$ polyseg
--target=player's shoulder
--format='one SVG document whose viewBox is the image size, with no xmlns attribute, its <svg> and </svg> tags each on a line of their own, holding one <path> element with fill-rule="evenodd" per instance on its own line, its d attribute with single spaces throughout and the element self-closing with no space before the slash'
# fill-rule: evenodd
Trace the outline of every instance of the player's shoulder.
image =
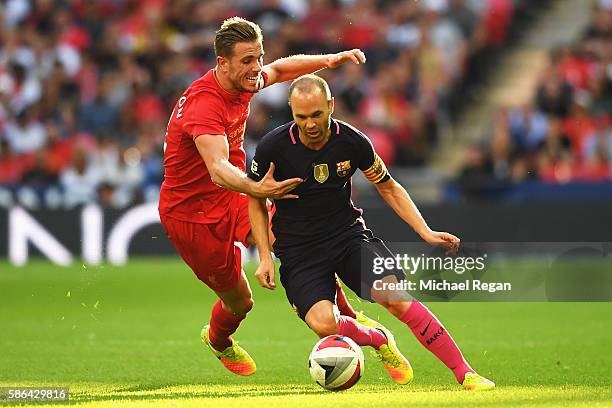
<svg viewBox="0 0 612 408">
<path fill-rule="evenodd" d="M 270 131 L 264 135 L 258 145 L 258 147 L 261 146 L 269 148 L 279 147 L 285 144 L 289 143 L 292 137 L 296 138 L 298 137 L 297 130 L 294 125 L 294 122 L 288 122 Z"/>
<path fill-rule="evenodd" d="M 332 127 L 336 126 L 336 131 L 341 137 L 343 139 L 350 143 L 358 143 L 360 144 L 365 142 L 369 143 L 369 139 L 366 134 L 357 128 L 350 124 L 344 121 L 333 118 L 332 123 Z"/>
<path fill-rule="evenodd" d="M 190 84 L 189 89 L 196 91 L 201 90 L 216 90 L 217 87 L 218 89 L 217 82 L 214 71 L 212 68 L 199 78 L 195 80 Z"/>
<path fill-rule="evenodd" d="M 214 70 L 211 69 L 205 74 L 191 83 L 183 95 L 183 97 L 187 98 L 188 102 L 203 101 L 223 103 L 225 99 L 221 89 L 220 88 L 214 75 Z"/>
</svg>

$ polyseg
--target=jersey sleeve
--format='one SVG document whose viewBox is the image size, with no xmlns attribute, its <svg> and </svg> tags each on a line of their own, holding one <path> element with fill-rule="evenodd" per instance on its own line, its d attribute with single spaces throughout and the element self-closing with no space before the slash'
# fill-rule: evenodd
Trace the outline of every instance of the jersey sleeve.
<svg viewBox="0 0 612 408">
<path fill-rule="evenodd" d="M 265 139 L 261 140 L 256 149 L 256 151 L 248 171 L 247 173 L 248 177 L 256 181 L 260 181 L 265 175 L 268 171 L 272 160 L 272 155 L 269 144 Z"/>
<path fill-rule="evenodd" d="M 362 171 L 365 177 L 371 182 L 375 184 L 384 182 L 390 179 L 390 176 L 383 160 L 377 155 L 371 142 L 363 133 L 359 132 L 359 139 L 360 158 L 359 167 Z"/>
<path fill-rule="evenodd" d="M 215 135 L 225 135 L 224 116 L 225 108 L 222 100 L 215 95 L 207 94 L 201 94 L 194 97 L 194 100 L 190 103 L 186 104 L 184 115 L 183 130 L 194 139 L 199 136 L 204 134 Z"/>
</svg>

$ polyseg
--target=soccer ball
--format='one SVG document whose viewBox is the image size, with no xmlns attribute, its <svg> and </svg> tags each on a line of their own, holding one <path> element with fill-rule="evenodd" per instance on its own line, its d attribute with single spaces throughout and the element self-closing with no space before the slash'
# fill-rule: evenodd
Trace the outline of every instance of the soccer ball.
<svg viewBox="0 0 612 408">
<path fill-rule="evenodd" d="M 360 347 L 351 339 L 345 336 L 337 335 L 331 335 L 321 339 L 315 344 L 309 358 L 309 368 L 312 378 L 322 387 L 328 390 L 336 391 L 348 389 L 357 383 L 364 371 L 364 356 Z"/>
</svg>

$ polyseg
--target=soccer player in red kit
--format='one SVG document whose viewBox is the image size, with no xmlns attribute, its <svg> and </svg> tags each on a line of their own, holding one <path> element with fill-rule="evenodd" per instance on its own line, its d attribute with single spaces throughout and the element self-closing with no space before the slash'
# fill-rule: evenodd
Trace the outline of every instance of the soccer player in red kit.
<svg viewBox="0 0 612 408">
<path fill-rule="evenodd" d="M 240 249 L 234 245 L 235 240 L 248 245 L 253 243 L 248 216 L 248 195 L 258 198 L 290 199 L 297 197 L 289 192 L 303 181 L 297 177 L 277 183 L 273 176 L 274 167 L 257 183 L 246 176 L 243 143 L 251 97 L 259 90 L 274 83 L 288 81 L 324 68 L 333 68 L 345 62 L 365 63 L 365 55 L 358 49 L 328 55 L 308 56 L 300 55 L 280 59 L 263 66 L 263 38 L 259 26 L 242 18 L 234 17 L 223 22 L 215 37 L 216 66 L 196 81 L 185 91 L 176 104 L 168 124 L 164 147 L 164 162 L 165 178 L 161 188 L 159 207 L 160 219 L 171 242 L 199 279 L 211 288 L 219 298 L 213 308 L 209 325 L 204 326 L 201 335 L 203 340 L 226 368 L 239 375 L 250 375 L 256 371 L 255 361 L 230 338 L 253 305 L 252 294 L 247 280 L 242 270 Z"/>
</svg>

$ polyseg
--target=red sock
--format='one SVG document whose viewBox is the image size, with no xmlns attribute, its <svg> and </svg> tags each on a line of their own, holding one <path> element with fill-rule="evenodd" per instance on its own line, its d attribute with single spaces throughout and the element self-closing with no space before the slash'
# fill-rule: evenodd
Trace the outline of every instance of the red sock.
<svg viewBox="0 0 612 408">
<path fill-rule="evenodd" d="M 339 321 L 338 319 L 339 334 L 350 338 L 359 345 L 362 346 L 368 345 L 378 349 L 383 345 L 387 343 L 387 337 L 378 330 L 358 323 L 355 319 L 347 316 L 340 316 Z"/>
<path fill-rule="evenodd" d="M 232 345 L 232 340 L 230 336 L 237 330 L 240 323 L 246 316 L 237 316 L 223 309 L 221 300 L 218 300 L 212 309 L 209 333 L 209 339 L 216 350 L 221 351 Z"/>
<path fill-rule="evenodd" d="M 413 300 L 410 307 L 399 320 L 407 324 L 421 344 L 425 347 L 450 369 L 452 370 L 458 382 L 462 383 L 464 379 L 465 373 L 474 371 L 467 362 L 451 336 L 435 316 L 424 305 L 417 301 Z"/>
<path fill-rule="evenodd" d="M 338 279 L 336 279 L 336 304 L 339 310 L 341 315 L 347 316 L 355 319 L 356 315 L 355 311 L 352 307 L 348 301 L 340 283 Z"/>
</svg>

